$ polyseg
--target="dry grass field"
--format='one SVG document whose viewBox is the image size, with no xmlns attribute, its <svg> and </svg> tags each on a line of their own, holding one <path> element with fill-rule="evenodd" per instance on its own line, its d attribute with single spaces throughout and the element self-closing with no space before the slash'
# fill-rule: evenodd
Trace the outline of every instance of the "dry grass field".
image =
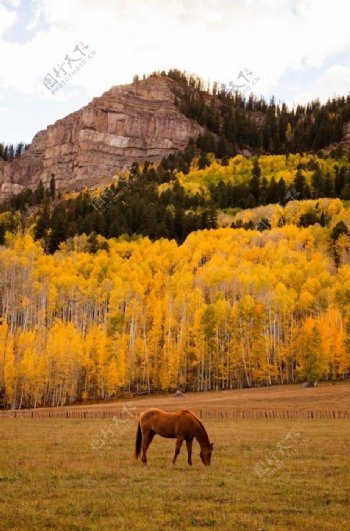
<svg viewBox="0 0 350 531">
<path fill-rule="evenodd" d="M 324 385 L 315 389 L 304 389 L 300 386 L 215 393 L 190 394 L 183 398 L 162 396 L 83 407 L 89 409 L 127 408 L 127 414 L 123 419 L 101 418 L 72 419 L 16 418 L 0 418 L 0 529 L 27 530 L 51 529 L 60 530 L 203 530 L 207 529 L 240 530 L 349 530 L 350 482 L 350 421 L 334 419 L 208 419 L 204 422 L 214 446 L 212 465 L 205 468 L 200 461 L 198 444 L 194 444 L 193 467 L 186 464 L 186 452 L 184 447 L 174 468 L 171 464 L 175 441 L 155 437 L 148 453 L 149 464 L 145 466 L 133 459 L 137 412 L 154 405 L 168 409 L 186 407 L 198 412 L 201 408 L 226 410 L 230 408 L 350 409 L 350 384 L 344 383 L 333 386 Z"/>
<path fill-rule="evenodd" d="M 256 388 L 228 391 L 192 393 L 187 393 L 185 397 L 174 398 L 174 396 L 163 395 L 140 398 L 135 399 L 108 403 L 79 406 L 72 406 L 76 409 L 104 409 L 120 407 L 133 403 L 140 409 L 150 407 L 158 407 L 170 409 L 190 407 L 197 411 L 201 408 L 224 410 L 236 409 L 278 409 L 282 408 L 299 409 L 350 409 L 350 382 L 344 381 L 333 386 L 323 382 L 316 388 L 304 388 L 300 385 L 291 385 Z"/>
</svg>

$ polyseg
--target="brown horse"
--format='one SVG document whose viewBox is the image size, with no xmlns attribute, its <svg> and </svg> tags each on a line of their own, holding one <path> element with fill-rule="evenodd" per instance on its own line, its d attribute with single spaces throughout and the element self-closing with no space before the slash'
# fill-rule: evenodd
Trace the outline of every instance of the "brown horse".
<svg viewBox="0 0 350 531">
<path fill-rule="evenodd" d="M 174 465 L 180 451 L 183 441 L 186 441 L 188 456 L 188 464 L 192 466 L 192 447 L 193 439 L 196 438 L 201 448 L 200 456 L 204 465 L 210 465 L 213 444 L 210 443 L 208 435 L 201 421 L 189 410 L 178 410 L 174 412 L 169 412 L 154 408 L 152 408 L 140 414 L 136 437 L 135 454 L 136 460 L 139 456 L 142 448 L 142 462 L 146 464 L 147 460 L 146 453 L 149 446 L 156 434 L 166 438 L 177 438 L 175 452 L 172 462 Z"/>
</svg>

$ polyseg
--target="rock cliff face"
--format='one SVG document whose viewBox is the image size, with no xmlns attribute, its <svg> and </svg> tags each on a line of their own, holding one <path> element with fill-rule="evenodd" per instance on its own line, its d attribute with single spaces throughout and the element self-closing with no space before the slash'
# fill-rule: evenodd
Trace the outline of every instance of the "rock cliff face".
<svg viewBox="0 0 350 531">
<path fill-rule="evenodd" d="M 175 82 L 167 78 L 151 78 L 128 85 L 117 86 L 104 93 L 101 97 L 95 98 L 85 107 L 60 120 L 35 136 L 30 147 L 20 158 L 10 162 L 0 162 L 0 201 L 27 187 L 34 188 L 41 179 L 47 187 L 53 175 L 56 182 L 56 188 L 60 190 L 78 190 L 85 186 L 89 188 L 110 182 L 112 177 L 119 171 L 128 168 L 132 162 L 159 161 L 164 156 L 184 148 L 190 139 L 198 136 L 204 130 L 196 123 L 186 118 L 175 105 L 171 85 Z"/>
<path fill-rule="evenodd" d="M 344 124 L 343 131 L 343 143 L 344 143 L 348 146 L 350 146 L 350 122 L 348 122 Z"/>
<path fill-rule="evenodd" d="M 328 145 L 325 149 L 328 153 L 337 148 L 340 147 L 348 149 L 350 148 L 350 122 L 345 122 L 343 125 L 343 134 L 342 138 L 339 142 Z"/>
</svg>

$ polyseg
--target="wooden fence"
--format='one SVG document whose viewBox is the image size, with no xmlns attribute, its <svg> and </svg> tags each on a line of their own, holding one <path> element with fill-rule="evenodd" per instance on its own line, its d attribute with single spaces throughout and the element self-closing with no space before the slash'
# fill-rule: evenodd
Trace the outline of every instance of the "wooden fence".
<svg viewBox="0 0 350 531">
<path fill-rule="evenodd" d="M 199 409 L 193 408 L 193 411 L 203 420 L 209 419 L 222 420 L 249 419 L 336 419 L 350 419 L 350 410 L 331 410 L 281 409 L 231 409 L 227 410 L 207 409 Z M 95 418 L 106 419 L 111 419 L 116 418 L 125 419 L 135 417 L 137 413 L 135 410 L 124 411 L 118 410 L 108 410 L 90 409 L 88 410 L 76 409 L 51 408 L 53 409 L 40 409 L 6 410 L 0 411 L 0 420 L 3 418 L 34 418 L 75 419 L 91 419 Z"/>
<path fill-rule="evenodd" d="M 262 409 L 242 410 L 205 410 L 201 410 L 199 415 L 201 419 L 223 419 L 221 420 L 230 419 L 295 419 L 299 418 L 314 419 L 350 419 L 350 410 L 302 410 L 280 409 L 266 410 Z"/>
</svg>

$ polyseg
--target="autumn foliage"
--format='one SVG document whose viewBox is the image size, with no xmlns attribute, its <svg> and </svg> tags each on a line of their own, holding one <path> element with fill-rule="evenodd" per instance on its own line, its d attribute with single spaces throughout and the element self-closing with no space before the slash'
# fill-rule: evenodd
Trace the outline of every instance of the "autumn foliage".
<svg viewBox="0 0 350 531">
<path fill-rule="evenodd" d="M 336 267 L 330 230 L 317 224 L 305 228 L 289 225 L 264 231 L 225 228 L 192 233 L 182 245 L 164 239 L 153 242 L 146 238 L 129 241 L 121 239 L 104 241 L 100 249 L 91 255 L 86 236 L 75 238 L 61 245 L 61 249 L 53 255 L 45 254 L 40 242 L 35 242 L 30 235 L 17 236 L 7 233 L 5 246 L 0 247 L 1 324 L 0 329 L 0 391 L 6 406 L 17 407 L 47 405 L 57 406 L 82 400 L 108 399 L 123 392 L 144 392 L 182 388 L 200 391 L 344 377 L 350 372 L 348 341 L 350 294 L 349 243 L 347 234 L 341 232 L 341 253 Z"/>
</svg>

